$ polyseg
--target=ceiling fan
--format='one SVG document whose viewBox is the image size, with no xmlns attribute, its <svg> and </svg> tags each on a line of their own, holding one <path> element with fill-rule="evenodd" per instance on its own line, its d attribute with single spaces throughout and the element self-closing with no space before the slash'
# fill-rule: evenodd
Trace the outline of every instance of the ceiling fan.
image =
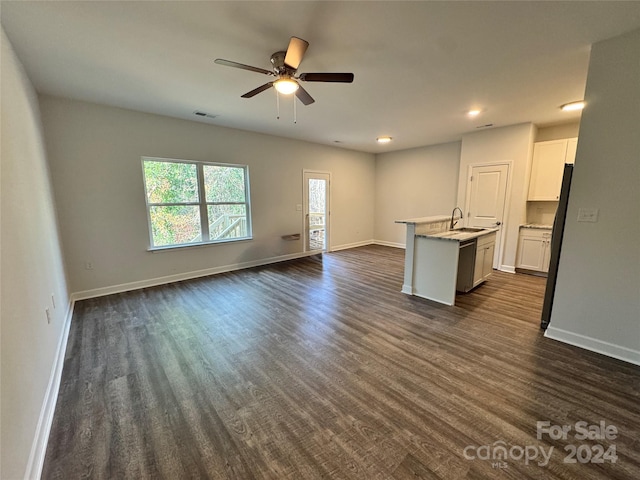
<svg viewBox="0 0 640 480">
<path fill-rule="evenodd" d="M 309 105 L 315 101 L 311 96 L 299 83 L 300 81 L 309 82 L 326 82 L 353 83 L 354 73 L 305 73 L 297 74 L 297 70 L 309 45 L 307 41 L 292 35 L 286 51 L 278 51 L 271 55 L 272 70 L 255 67 L 219 58 L 215 60 L 216 64 L 243 69 L 276 77 L 276 79 L 244 94 L 241 98 L 250 98 L 272 87 L 282 94 L 290 94 L 295 93 L 296 97 L 305 105 Z"/>
</svg>

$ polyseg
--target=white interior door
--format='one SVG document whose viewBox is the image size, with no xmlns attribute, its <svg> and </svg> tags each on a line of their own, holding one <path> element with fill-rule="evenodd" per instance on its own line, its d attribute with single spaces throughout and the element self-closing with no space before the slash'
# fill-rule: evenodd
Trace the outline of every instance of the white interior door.
<svg viewBox="0 0 640 480">
<path fill-rule="evenodd" d="M 498 262 L 501 250 L 502 238 L 502 228 L 504 220 L 509 171 L 509 164 L 480 165 L 472 166 L 468 187 L 467 225 L 472 227 L 499 228 L 500 230 L 496 236 L 495 253 L 493 263 L 494 268 L 498 268 Z"/>
<path fill-rule="evenodd" d="M 328 251 L 329 244 L 330 192 L 330 174 L 325 172 L 303 171 L 304 185 L 304 227 L 305 251 Z"/>
</svg>

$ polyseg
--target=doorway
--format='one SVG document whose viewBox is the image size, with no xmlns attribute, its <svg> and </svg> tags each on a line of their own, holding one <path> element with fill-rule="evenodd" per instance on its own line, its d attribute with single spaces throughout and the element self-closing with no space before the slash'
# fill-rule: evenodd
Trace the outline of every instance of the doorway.
<svg viewBox="0 0 640 480">
<path fill-rule="evenodd" d="M 304 187 L 304 227 L 305 251 L 320 251 L 324 252 L 329 250 L 330 218 L 330 173 L 326 172 L 303 171 Z"/>
<path fill-rule="evenodd" d="M 498 163 L 496 164 L 470 165 L 470 171 L 469 182 L 467 188 L 467 225 L 472 227 L 493 228 L 498 228 L 499 230 L 496 236 L 495 254 L 493 260 L 493 268 L 498 269 L 499 261 L 502 257 L 503 233 L 510 165 L 509 163 Z"/>
</svg>

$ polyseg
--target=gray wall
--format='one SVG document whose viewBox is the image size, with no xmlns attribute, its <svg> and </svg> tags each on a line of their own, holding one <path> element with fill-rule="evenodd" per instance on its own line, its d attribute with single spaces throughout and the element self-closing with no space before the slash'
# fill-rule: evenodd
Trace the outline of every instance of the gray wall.
<svg viewBox="0 0 640 480">
<path fill-rule="evenodd" d="M 302 169 L 312 169 L 331 172 L 331 249 L 373 241 L 375 164 L 374 155 L 336 148 L 116 108 L 44 96 L 41 102 L 43 122 L 71 292 L 88 291 L 107 293 L 115 287 L 138 282 L 146 282 L 196 271 L 228 267 L 300 253 L 303 249 L 302 241 L 283 241 L 281 235 L 302 232 L 302 214 L 295 206 L 302 203 Z M 141 163 L 141 156 L 147 156 L 243 164 L 249 164 L 254 240 L 178 249 L 154 253 L 150 252 Z M 86 261 L 93 264 L 93 270 L 85 269 Z"/>
<path fill-rule="evenodd" d="M 376 156 L 375 210 L 375 239 L 380 243 L 398 246 L 405 246 L 405 225 L 393 223 L 397 220 L 434 215 L 449 214 L 455 206 L 460 153 L 460 142 L 444 144 L 381 154 Z"/>
<path fill-rule="evenodd" d="M 560 139 L 578 137 L 579 134 L 580 124 L 579 120 L 574 122 L 548 126 L 538 128 L 535 140 L 537 142 L 548 141 Z"/>
<path fill-rule="evenodd" d="M 44 425 L 55 401 L 56 387 L 50 384 L 68 313 L 69 302 L 45 151 L 41 131 L 40 116 L 36 94 L 3 30 L 2 34 L 1 73 L 1 176 L 0 187 L 2 252 L 0 266 L 1 301 L 0 318 L 1 337 L 0 362 L 1 368 L 0 411 L 1 428 L 0 445 L 0 478 L 8 479 L 24 478 L 26 471 L 33 477 L 36 473 L 27 471 L 30 452 L 36 443 L 41 449 L 46 441 Z M 50 309 L 51 323 L 47 323 L 45 308 Z M 34 458 L 32 464 L 42 459 Z"/>
<path fill-rule="evenodd" d="M 640 364 L 640 204 L 640 29 L 627 35 L 595 44 L 592 49 L 585 98 L 587 105 L 581 119 L 577 157 L 571 189 L 554 306 L 548 336 Z M 599 208 L 598 223 L 577 222 L 578 208 Z"/>
</svg>

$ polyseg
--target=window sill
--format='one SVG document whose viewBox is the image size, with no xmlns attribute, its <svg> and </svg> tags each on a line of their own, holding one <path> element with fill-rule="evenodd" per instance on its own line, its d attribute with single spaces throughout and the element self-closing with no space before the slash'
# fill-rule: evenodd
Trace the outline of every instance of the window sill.
<svg viewBox="0 0 640 480">
<path fill-rule="evenodd" d="M 198 248 L 207 247 L 224 244 L 243 242 L 252 241 L 254 237 L 244 237 L 235 239 L 223 240 L 208 242 L 193 243 L 176 245 L 172 245 L 152 247 L 147 248 L 147 251 L 153 253 L 157 253 L 174 250 L 183 249 Z"/>
</svg>

